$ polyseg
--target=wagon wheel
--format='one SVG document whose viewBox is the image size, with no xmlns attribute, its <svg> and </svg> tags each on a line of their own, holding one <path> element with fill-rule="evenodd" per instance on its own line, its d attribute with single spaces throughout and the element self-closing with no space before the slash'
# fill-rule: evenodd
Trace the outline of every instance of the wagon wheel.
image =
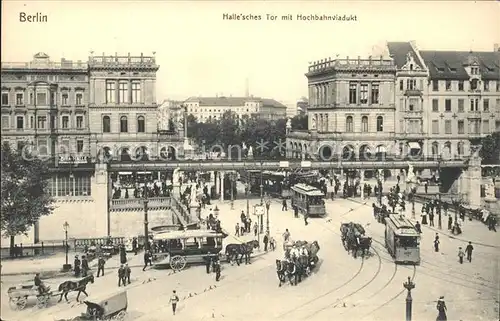
<svg viewBox="0 0 500 321">
<path fill-rule="evenodd" d="M 181 271 L 186 265 L 186 261 L 184 257 L 178 255 L 171 258 L 170 263 L 171 268 L 175 271 Z"/>
<path fill-rule="evenodd" d="M 112 319 L 115 320 L 120 321 L 124 321 L 127 315 L 126 311 L 121 311 Z"/>
<path fill-rule="evenodd" d="M 18 307 L 17 303 L 20 298 L 21 297 L 9 297 L 9 305 L 12 310 L 14 310 L 18 309 Z"/>
<path fill-rule="evenodd" d="M 22 310 L 26 307 L 27 301 L 27 297 L 25 296 L 23 297 L 18 297 L 16 301 L 15 302 L 16 306 L 18 310 Z"/>
<path fill-rule="evenodd" d="M 40 308 L 45 308 L 47 306 L 49 299 L 49 298 L 46 294 L 37 296 L 37 307 Z"/>
</svg>

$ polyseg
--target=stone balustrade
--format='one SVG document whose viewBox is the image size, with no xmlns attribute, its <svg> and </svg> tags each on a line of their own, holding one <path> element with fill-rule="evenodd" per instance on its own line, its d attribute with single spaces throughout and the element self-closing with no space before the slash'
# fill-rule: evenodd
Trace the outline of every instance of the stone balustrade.
<svg viewBox="0 0 500 321">
<path fill-rule="evenodd" d="M 144 210 L 144 198 L 123 198 L 121 199 L 111 199 L 110 209 L 111 211 L 130 210 Z M 148 200 L 148 209 L 167 208 L 171 206 L 171 197 L 149 197 Z"/>
</svg>

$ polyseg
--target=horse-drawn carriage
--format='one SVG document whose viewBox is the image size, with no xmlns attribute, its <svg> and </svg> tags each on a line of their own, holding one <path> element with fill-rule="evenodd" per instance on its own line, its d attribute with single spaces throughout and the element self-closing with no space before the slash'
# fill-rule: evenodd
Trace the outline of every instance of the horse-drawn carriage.
<svg viewBox="0 0 500 321">
<path fill-rule="evenodd" d="M 276 265 L 279 282 L 279 287 L 288 279 L 291 285 L 295 285 L 303 280 L 301 278 L 309 276 L 312 270 L 317 264 L 319 260 L 317 254 L 320 249 L 318 242 L 314 241 L 310 243 L 306 241 L 300 241 L 292 242 L 290 241 L 284 244 L 285 254 L 285 260 L 276 260 Z"/>
<path fill-rule="evenodd" d="M 21 285 L 9 288 L 7 292 L 9 299 L 9 304 L 12 309 L 22 310 L 26 307 L 30 298 L 36 298 L 36 306 L 39 308 L 45 308 L 48 304 L 51 297 L 59 295 L 59 293 L 55 293 L 51 291 L 50 286 L 44 290 L 32 284 L 21 284 Z"/>
<path fill-rule="evenodd" d="M 341 236 L 341 240 L 344 247 L 348 252 L 352 252 L 355 259 L 357 257 L 357 253 L 360 249 L 362 252 L 362 256 L 369 252 L 369 248 L 371 247 L 372 238 L 365 235 L 365 230 L 362 225 L 354 222 L 347 223 L 342 223 L 340 228 Z"/>
<path fill-rule="evenodd" d="M 126 312 L 128 304 L 127 296 L 127 292 L 122 290 L 109 293 L 96 297 L 89 298 L 83 302 L 88 306 L 86 312 L 81 314 L 81 315 L 71 319 L 60 319 L 56 321 L 63 321 L 106 320 L 124 321 L 127 316 L 127 312 Z"/>
</svg>

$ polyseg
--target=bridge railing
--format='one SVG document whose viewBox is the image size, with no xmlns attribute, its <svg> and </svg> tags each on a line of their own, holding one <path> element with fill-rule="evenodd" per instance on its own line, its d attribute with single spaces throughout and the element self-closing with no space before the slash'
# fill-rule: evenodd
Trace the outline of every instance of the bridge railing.
<svg viewBox="0 0 500 321">
<path fill-rule="evenodd" d="M 111 199 L 111 210 L 125 210 L 129 209 L 131 210 L 144 209 L 144 198 L 130 198 L 126 199 Z M 169 207 L 171 203 L 171 197 L 149 197 L 148 200 L 148 208 L 163 207 Z"/>
</svg>

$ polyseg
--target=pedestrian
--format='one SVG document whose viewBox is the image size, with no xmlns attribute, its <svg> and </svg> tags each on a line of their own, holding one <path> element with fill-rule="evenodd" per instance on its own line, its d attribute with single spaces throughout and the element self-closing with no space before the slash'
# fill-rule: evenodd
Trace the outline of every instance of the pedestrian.
<svg viewBox="0 0 500 321">
<path fill-rule="evenodd" d="M 287 203 L 286 199 L 283 199 L 282 204 L 282 211 L 287 211 Z"/>
<path fill-rule="evenodd" d="M 464 250 L 463 252 L 462 247 L 459 247 L 458 253 L 459 263 L 462 264 L 463 264 L 463 259 L 465 255 Z"/>
<path fill-rule="evenodd" d="M 77 254 L 74 259 L 74 273 L 75 277 L 79 277 L 80 275 L 81 270 L 80 268 L 81 262 Z"/>
<path fill-rule="evenodd" d="M 274 237 L 271 236 L 269 241 L 270 247 L 271 250 L 274 251 L 276 247 L 276 242 L 274 238 Z"/>
<path fill-rule="evenodd" d="M 240 235 L 240 228 L 239 223 L 236 223 L 235 230 L 235 234 L 238 238 Z"/>
<path fill-rule="evenodd" d="M 294 217 L 297 218 L 299 217 L 299 210 L 297 206 L 295 204 L 293 207 L 294 213 Z"/>
<path fill-rule="evenodd" d="M 266 253 L 268 250 L 268 246 L 269 238 L 267 232 L 264 236 L 263 241 L 264 245 L 264 249 Z"/>
<path fill-rule="evenodd" d="M 439 237 L 438 233 L 436 233 L 434 242 L 434 246 L 435 252 L 439 252 L 439 243 L 440 245 Z"/>
<path fill-rule="evenodd" d="M 136 237 L 134 237 L 132 241 L 132 248 L 135 255 L 137 255 L 138 247 L 138 242 Z"/>
<path fill-rule="evenodd" d="M 125 273 L 125 277 L 124 279 L 128 282 L 125 284 L 129 284 L 131 283 L 130 279 L 131 273 L 131 269 L 128 265 L 128 263 L 126 263 L 124 267 Z"/>
<path fill-rule="evenodd" d="M 436 320 L 437 321 L 447 321 L 447 316 L 446 314 L 447 310 L 446 305 L 444 300 L 444 296 L 441 296 L 437 302 L 437 306 L 436 307 L 438 311 L 438 316 Z"/>
<path fill-rule="evenodd" d="M 429 226 L 434 226 L 434 215 L 433 211 L 430 211 L 429 214 Z"/>
<path fill-rule="evenodd" d="M 220 280 L 221 272 L 221 266 L 219 261 L 217 261 L 216 263 L 215 261 L 214 268 L 216 276 L 216 281 L 218 282 Z"/>
<path fill-rule="evenodd" d="M 472 252 L 474 248 L 473 247 L 470 241 L 469 242 L 465 250 L 465 251 L 467 255 L 467 259 L 470 263 L 472 259 Z"/>
<path fill-rule="evenodd" d="M 105 261 L 103 257 L 101 256 L 99 256 L 98 261 L 98 266 L 97 277 L 99 277 L 101 272 L 102 272 L 102 276 L 104 276 L 104 269 Z"/>
<path fill-rule="evenodd" d="M 254 224 L 253 231 L 254 229 L 254 236 L 257 237 L 258 231 L 258 225 L 256 221 Z"/>
<path fill-rule="evenodd" d="M 308 223 L 307 220 L 308 218 L 308 214 L 306 213 L 304 213 L 304 222 L 307 227 Z"/>
<path fill-rule="evenodd" d="M 125 285 L 125 271 L 123 263 L 118 270 L 118 286 L 120 287 L 122 284 Z"/>
<path fill-rule="evenodd" d="M 149 263 L 150 266 L 152 266 L 151 254 L 149 250 L 147 250 L 146 252 L 145 250 L 144 257 L 144 264 L 143 271 L 145 271 L 145 270 Z"/>
<path fill-rule="evenodd" d="M 444 202 L 442 206 L 443 207 L 443 211 L 445 216 L 448 215 L 448 203 Z"/>
<path fill-rule="evenodd" d="M 291 235 L 288 229 L 287 228 L 283 234 L 284 242 L 288 242 L 288 239 L 289 241 Z"/>
<path fill-rule="evenodd" d="M 82 256 L 81 265 L 81 267 L 82 277 L 86 277 L 89 269 L 88 260 L 87 262 L 86 256 Z"/>
<path fill-rule="evenodd" d="M 415 227 L 416 231 L 420 234 L 422 234 L 421 226 L 419 222 L 417 221 L 415 225 Z"/>
<path fill-rule="evenodd" d="M 449 216 L 448 217 L 448 230 L 451 230 L 453 225 L 453 219 L 451 215 Z"/>
<path fill-rule="evenodd" d="M 120 254 L 120 262 L 121 264 L 125 264 L 127 262 L 126 251 L 125 247 L 122 243 L 119 248 Z"/>
<path fill-rule="evenodd" d="M 169 301 L 172 305 L 173 316 L 176 312 L 176 308 L 178 301 L 179 303 L 179 297 L 177 295 L 175 290 L 173 290 L 173 293 Z"/>
<path fill-rule="evenodd" d="M 212 263 L 211 252 L 208 252 L 206 256 L 204 257 L 206 269 L 206 273 L 209 274 L 210 272 L 210 268 Z"/>
</svg>

